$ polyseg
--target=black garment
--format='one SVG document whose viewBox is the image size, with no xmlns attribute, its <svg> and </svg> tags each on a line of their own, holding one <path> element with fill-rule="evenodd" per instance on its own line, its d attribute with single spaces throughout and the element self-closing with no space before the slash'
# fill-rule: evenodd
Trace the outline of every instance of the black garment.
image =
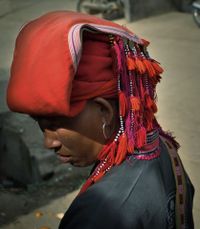
<svg viewBox="0 0 200 229">
<path fill-rule="evenodd" d="M 59 229 L 151 229 L 175 229 L 175 202 L 176 188 L 174 176 L 169 155 L 166 146 L 160 141 L 161 153 L 160 157 L 149 161 L 139 160 L 136 159 L 132 156 L 126 159 L 121 165 L 113 167 L 101 180 L 92 186 L 84 193 L 78 196 L 67 211 L 60 224 Z M 193 229 L 192 204 L 194 189 L 187 175 L 186 175 L 187 197 L 186 195 L 187 206 L 186 219 L 187 225 L 185 229 Z"/>
</svg>

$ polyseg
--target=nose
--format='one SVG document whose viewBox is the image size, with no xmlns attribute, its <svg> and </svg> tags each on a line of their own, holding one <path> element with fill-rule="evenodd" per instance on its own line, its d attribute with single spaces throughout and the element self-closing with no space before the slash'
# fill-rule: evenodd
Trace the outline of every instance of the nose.
<svg viewBox="0 0 200 229">
<path fill-rule="evenodd" d="M 49 149 L 53 149 L 57 148 L 61 146 L 61 142 L 58 140 L 57 135 L 55 131 L 50 131 L 52 130 L 45 129 L 44 132 L 44 144 L 45 148 Z"/>
</svg>

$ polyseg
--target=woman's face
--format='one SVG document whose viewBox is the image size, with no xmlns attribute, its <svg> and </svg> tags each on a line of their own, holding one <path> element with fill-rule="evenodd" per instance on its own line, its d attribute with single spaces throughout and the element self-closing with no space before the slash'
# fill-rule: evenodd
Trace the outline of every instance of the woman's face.
<svg viewBox="0 0 200 229">
<path fill-rule="evenodd" d="M 37 117 L 36 119 L 40 127 L 44 134 L 44 144 L 46 148 L 50 149 L 54 149 L 56 153 L 63 163 L 70 163 L 76 166 L 87 166 L 92 164 L 97 160 L 97 156 L 100 151 L 105 143 L 105 139 L 103 135 L 102 128 L 104 118 L 102 117 L 105 113 L 102 108 L 99 104 L 91 101 L 89 101 L 86 105 L 84 109 L 80 114 L 75 117 L 71 118 L 65 117 Z"/>
</svg>

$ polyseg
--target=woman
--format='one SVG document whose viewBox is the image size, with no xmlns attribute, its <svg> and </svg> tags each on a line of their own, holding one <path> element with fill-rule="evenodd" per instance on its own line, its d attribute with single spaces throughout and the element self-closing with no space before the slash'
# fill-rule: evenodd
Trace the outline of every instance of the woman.
<svg viewBox="0 0 200 229">
<path fill-rule="evenodd" d="M 40 127 L 44 134 L 45 147 L 53 149 L 64 163 L 70 163 L 76 166 L 87 166 L 95 163 L 94 169 L 81 189 L 80 193 L 67 211 L 60 224 L 60 229 L 95 228 L 118 228 L 122 229 L 137 228 L 152 228 L 156 229 L 165 228 L 193 228 L 192 203 L 194 190 L 177 154 L 178 144 L 170 134 L 164 132 L 158 123 L 155 116 L 157 112 L 155 86 L 161 79 L 160 75 L 163 71 L 158 62 L 151 58 L 147 51 L 148 42 L 138 37 L 127 29 L 114 23 L 91 16 L 72 12 L 63 11 L 49 13 L 27 24 L 20 32 L 17 39 L 11 71 L 11 76 L 8 88 L 8 105 L 12 111 L 28 114 L 38 121 Z"/>
</svg>

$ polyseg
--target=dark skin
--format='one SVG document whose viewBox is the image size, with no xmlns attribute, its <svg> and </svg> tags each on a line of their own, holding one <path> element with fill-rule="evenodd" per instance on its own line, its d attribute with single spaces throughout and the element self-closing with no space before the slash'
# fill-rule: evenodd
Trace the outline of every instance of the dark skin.
<svg viewBox="0 0 200 229">
<path fill-rule="evenodd" d="M 85 108 L 81 113 L 74 117 L 34 117 L 38 122 L 39 125 L 44 134 L 44 144 L 46 148 L 50 149 L 54 149 L 61 161 L 65 163 L 70 163 L 75 166 L 79 166 L 81 167 L 90 165 L 96 162 L 98 154 L 107 141 L 118 128 L 118 121 L 116 117 L 118 117 L 117 113 L 118 113 L 117 109 L 116 102 L 112 100 L 107 100 L 103 98 L 99 97 L 94 99 L 87 102 Z M 106 126 L 105 131 L 103 135 L 102 127 L 105 122 Z"/>
</svg>

